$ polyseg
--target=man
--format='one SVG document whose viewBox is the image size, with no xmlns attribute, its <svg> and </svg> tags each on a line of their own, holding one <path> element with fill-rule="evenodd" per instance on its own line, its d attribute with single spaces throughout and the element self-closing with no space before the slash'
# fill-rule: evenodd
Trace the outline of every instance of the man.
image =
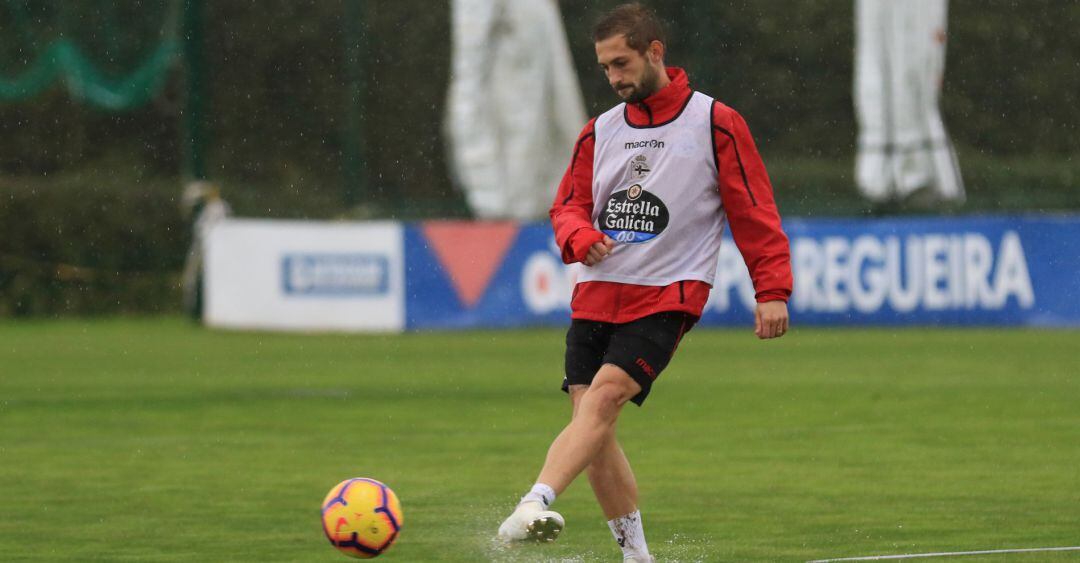
<svg viewBox="0 0 1080 563">
<path fill-rule="evenodd" d="M 637 3 L 619 6 L 601 18 L 594 31 L 597 59 L 613 89 L 625 102 L 588 123 L 579 138 L 550 214 L 564 262 L 584 264 L 572 297 L 572 322 L 567 336 L 565 389 L 573 404 L 572 420 L 552 443 L 536 484 L 498 530 L 504 540 L 553 540 L 563 528 L 565 520 L 548 506 L 584 470 L 627 561 L 651 561 L 638 510 L 636 481 L 614 433 L 618 413 L 628 400 L 640 406 L 684 335 L 700 317 L 715 274 L 723 225 L 726 219 L 752 277 L 757 297 L 755 332 L 760 339 L 780 338 L 788 329 L 787 301 L 792 285 L 788 240 L 782 231 L 769 180 L 745 122 L 733 109 L 690 89 L 685 71 L 664 65 L 665 44 L 661 26 L 653 14 Z"/>
</svg>

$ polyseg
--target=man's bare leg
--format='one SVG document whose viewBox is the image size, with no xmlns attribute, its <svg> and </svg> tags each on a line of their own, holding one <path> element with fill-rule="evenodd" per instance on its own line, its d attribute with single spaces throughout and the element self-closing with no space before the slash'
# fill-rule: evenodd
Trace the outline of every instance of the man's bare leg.
<svg viewBox="0 0 1080 563">
<path fill-rule="evenodd" d="M 623 515 L 629 514 L 637 510 L 638 494 L 636 481 L 626 457 L 615 436 L 608 440 L 586 470 L 590 484 L 606 518 L 610 520 Z M 569 390 L 573 406 L 573 412 L 576 417 L 581 399 L 588 385 L 572 385 Z"/>
<path fill-rule="evenodd" d="M 578 475 L 587 468 L 606 447 L 617 447 L 615 440 L 615 423 L 623 405 L 631 398 L 641 391 L 641 386 L 623 370 L 611 364 L 604 364 L 597 373 L 591 385 L 582 394 L 576 405 L 575 414 L 570 422 L 553 442 L 537 481 L 551 487 L 557 494 L 561 494 Z"/>
<path fill-rule="evenodd" d="M 536 483 L 510 516 L 499 527 L 499 537 L 512 541 L 530 539 L 550 542 L 561 532 L 564 522 L 562 516 L 548 509 L 549 504 L 608 447 L 618 447 L 614 440 L 616 420 L 623 405 L 640 391 L 641 387 L 622 369 L 607 363 L 600 368 L 588 389 L 580 392 L 580 397 L 575 404 L 575 415 L 550 446 L 545 464 Z M 613 510 L 627 503 L 628 498 L 611 504 Z M 598 468 L 621 466 L 601 463 Z"/>
<path fill-rule="evenodd" d="M 608 522 L 614 536 L 628 561 L 653 561 L 647 545 L 640 513 L 638 509 L 638 494 L 636 480 L 624 452 L 614 435 L 604 445 L 599 453 L 588 466 L 586 470 L 591 486 Z M 576 384 L 569 389 L 574 408 L 574 417 L 578 412 L 578 406 L 588 386 Z"/>
</svg>

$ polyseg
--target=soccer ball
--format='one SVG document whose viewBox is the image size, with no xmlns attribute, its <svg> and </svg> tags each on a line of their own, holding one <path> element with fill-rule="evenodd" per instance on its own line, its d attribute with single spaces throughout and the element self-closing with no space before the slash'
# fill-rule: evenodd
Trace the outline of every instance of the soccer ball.
<svg viewBox="0 0 1080 563">
<path fill-rule="evenodd" d="M 398 498 L 390 488 L 377 480 L 365 478 L 352 478 L 344 481 L 332 488 L 322 504 L 322 521 L 324 531 L 331 544 L 344 554 L 359 558 L 373 558 L 390 548 L 398 537 L 403 521 L 403 515 Z"/>
</svg>

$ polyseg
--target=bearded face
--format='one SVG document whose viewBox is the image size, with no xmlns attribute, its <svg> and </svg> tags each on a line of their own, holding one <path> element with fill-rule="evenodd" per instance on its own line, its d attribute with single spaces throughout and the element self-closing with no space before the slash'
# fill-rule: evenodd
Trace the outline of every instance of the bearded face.
<svg viewBox="0 0 1080 563">
<path fill-rule="evenodd" d="M 639 103 L 658 91 L 660 79 L 659 73 L 652 65 L 645 65 L 641 76 L 637 83 L 628 85 L 625 89 L 614 88 L 617 94 L 629 103 Z"/>
<path fill-rule="evenodd" d="M 597 59 L 611 86 L 618 96 L 628 103 L 639 103 L 660 89 L 662 65 L 660 55 L 648 50 L 643 54 L 629 47 L 626 42 L 625 36 L 617 35 L 596 43 Z"/>
</svg>

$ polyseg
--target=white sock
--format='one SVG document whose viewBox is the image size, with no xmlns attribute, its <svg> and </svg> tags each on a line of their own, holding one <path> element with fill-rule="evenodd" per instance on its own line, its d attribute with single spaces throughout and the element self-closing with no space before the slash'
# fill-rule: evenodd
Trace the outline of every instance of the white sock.
<svg viewBox="0 0 1080 563">
<path fill-rule="evenodd" d="M 624 557 L 632 557 L 648 559 L 650 555 L 644 534 L 640 511 L 634 512 L 608 521 L 609 528 L 622 549 Z"/>
<path fill-rule="evenodd" d="M 522 497 L 521 502 L 534 501 L 540 502 L 544 510 L 547 510 L 551 504 L 555 501 L 556 495 L 555 491 L 548 485 L 541 483 L 536 483 L 528 493 Z"/>
</svg>

